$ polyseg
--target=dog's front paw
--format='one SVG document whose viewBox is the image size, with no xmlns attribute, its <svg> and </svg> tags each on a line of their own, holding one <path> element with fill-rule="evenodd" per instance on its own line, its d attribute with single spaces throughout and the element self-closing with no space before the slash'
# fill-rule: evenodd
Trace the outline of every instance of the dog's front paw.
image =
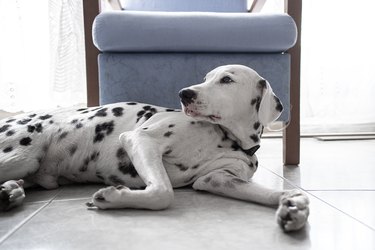
<svg viewBox="0 0 375 250">
<path fill-rule="evenodd" d="M 89 208 L 110 209 L 117 208 L 121 208 L 123 207 L 122 202 L 126 193 L 130 191 L 130 189 L 124 186 L 119 186 L 115 187 L 111 186 L 106 188 L 101 189 L 94 194 L 91 202 L 86 203 L 86 204 Z"/>
<path fill-rule="evenodd" d="M 276 213 L 277 221 L 280 226 L 283 230 L 287 232 L 301 229 L 306 223 L 309 215 L 309 200 L 307 196 L 298 190 L 287 191 L 280 199 L 279 207 Z"/>
<path fill-rule="evenodd" d="M 25 195 L 23 187 L 24 182 L 25 181 L 21 180 L 16 181 L 12 180 L 6 182 L 0 186 L 0 211 L 5 211 L 9 210 L 14 207 L 21 205 L 25 197 Z"/>
</svg>

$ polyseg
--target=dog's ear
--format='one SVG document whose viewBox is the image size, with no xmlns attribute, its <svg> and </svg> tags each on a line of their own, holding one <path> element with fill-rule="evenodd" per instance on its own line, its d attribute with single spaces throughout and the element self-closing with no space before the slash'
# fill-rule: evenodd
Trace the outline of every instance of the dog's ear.
<svg viewBox="0 0 375 250">
<path fill-rule="evenodd" d="M 262 98 L 260 102 L 258 114 L 259 120 L 262 125 L 266 126 L 270 123 L 274 121 L 280 116 L 283 109 L 282 103 L 279 99 L 274 93 L 270 85 L 266 80 L 262 79 L 258 82 L 258 88 L 261 88 L 262 92 Z"/>
</svg>

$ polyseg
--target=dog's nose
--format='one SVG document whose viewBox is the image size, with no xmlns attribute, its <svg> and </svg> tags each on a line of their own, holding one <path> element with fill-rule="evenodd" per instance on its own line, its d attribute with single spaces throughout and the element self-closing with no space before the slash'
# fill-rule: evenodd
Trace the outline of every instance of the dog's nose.
<svg viewBox="0 0 375 250">
<path fill-rule="evenodd" d="M 179 92 L 179 96 L 184 104 L 187 103 L 188 103 L 188 104 L 192 102 L 192 99 L 195 99 L 197 96 L 196 92 L 190 89 L 184 89 Z"/>
</svg>

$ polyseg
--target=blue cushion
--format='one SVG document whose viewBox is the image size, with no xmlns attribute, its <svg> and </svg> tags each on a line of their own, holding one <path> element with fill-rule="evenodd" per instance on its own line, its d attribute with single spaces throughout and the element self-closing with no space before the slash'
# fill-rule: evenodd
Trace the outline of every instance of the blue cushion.
<svg viewBox="0 0 375 250">
<path fill-rule="evenodd" d="M 286 121 L 289 119 L 289 107 L 290 55 L 286 53 L 282 54 L 251 54 L 245 53 L 241 54 L 235 53 L 231 54 L 227 53 L 148 53 L 104 53 L 99 55 L 100 105 L 111 103 L 127 101 L 132 101 L 141 102 L 173 108 L 180 108 L 180 104 L 178 95 L 178 91 L 183 88 L 191 85 L 201 83 L 206 73 L 221 65 L 230 64 L 240 64 L 249 66 L 255 70 L 263 77 L 268 80 L 277 96 L 279 97 L 283 104 L 284 110 L 279 120 Z"/>
<path fill-rule="evenodd" d="M 258 53 L 281 52 L 288 50 L 295 44 L 297 33 L 296 26 L 292 18 L 286 14 L 266 14 L 232 13 L 186 12 L 158 12 L 136 11 L 116 11 L 112 12 L 104 12 L 97 16 L 94 23 L 93 31 L 94 43 L 101 52 L 254 52 Z"/>
<path fill-rule="evenodd" d="M 124 0 L 120 2 L 122 2 L 124 9 L 129 10 L 155 11 L 201 11 L 224 12 L 247 12 L 247 0 Z"/>
</svg>

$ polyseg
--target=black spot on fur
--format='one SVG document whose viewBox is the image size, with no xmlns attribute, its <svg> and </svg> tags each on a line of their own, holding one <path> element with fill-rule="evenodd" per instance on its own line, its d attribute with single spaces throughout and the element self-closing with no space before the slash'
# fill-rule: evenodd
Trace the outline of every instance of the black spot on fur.
<svg viewBox="0 0 375 250">
<path fill-rule="evenodd" d="M 36 123 L 35 126 L 35 131 L 39 133 L 42 133 L 43 129 L 43 127 L 41 123 Z"/>
<path fill-rule="evenodd" d="M 150 110 L 151 106 L 147 105 L 148 106 L 144 106 L 143 109 L 146 110 Z"/>
<path fill-rule="evenodd" d="M 96 151 L 95 151 L 91 154 L 90 159 L 91 161 L 96 162 L 99 158 L 100 152 Z"/>
<path fill-rule="evenodd" d="M 101 180 L 104 180 L 104 178 L 101 174 L 101 172 L 96 172 L 96 177 Z"/>
<path fill-rule="evenodd" d="M 174 133 L 171 131 L 169 131 L 165 133 L 164 136 L 165 137 L 169 137 Z"/>
<path fill-rule="evenodd" d="M 212 177 L 210 176 L 206 177 L 203 181 L 206 183 L 209 183 L 211 181 Z"/>
<path fill-rule="evenodd" d="M 170 149 L 165 152 L 163 153 L 166 155 L 170 154 L 172 151 L 172 149 Z"/>
<path fill-rule="evenodd" d="M 36 114 L 30 114 L 29 117 L 32 118 L 36 116 Z"/>
<path fill-rule="evenodd" d="M 26 138 L 22 138 L 19 143 L 21 144 L 19 145 L 26 146 L 27 146 L 31 144 L 32 139 L 29 137 L 24 137 Z"/>
<path fill-rule="evenodd" d="M 7 131 L 10 126 L 11 128 L 11 125 L 5 124 L 7 125 L 2 125 L 4 126 L 0 127 L 0 133 Z"/>
<path fill-rule="evenodd" d="M 125 104 L 129 105 L 137 105 L 137 103 L 135 102 L 129 102 Z"/>
<path fill-rule="evenodd" d="M 79 169 L 80 172 L 84 172 L 87 171 L 89 162 L 90 162 L 90 158 L 88 157 L 87 156 L 84 160 L 83 164 L 82 165 Z"/>
<path fill-rule="evenodd" d="M 249 167 L 252 168 L 254 167 L 254 164 L 251 162 L 250 161 Z"/>
<path fill-rule="evenodd" d="M 145 127 L 141 129 L 146 130 L 149 129 L 147 128 L 149 127 Z"/>
<path fill-rule="evenodd" d="M 261 125 L 260 122 L 255 122 L 253 126 L 254 129 L 257 130 L 258 130 L 258 129 L 260 126 Z"/>
<path fill-rule="evenodd" d="M 150 112 L 146 113 L 144 116 L 146 119 L 147 120 L 154 114 Z"/>
<path fill-rule="evenodd" d="M 95 117 L 106 117 L 107 115 L 107 108 L 101 108 L 101 109 L 97 111 L 94 115 L 88 118 L 89 119 L 91 120 L 92 119 Z"/>
<path fill-rule="evenodd" d="M 103 108 L 99 106 L 99 107 L 94 108 L 88 111 L 92 112 L 100 109 Z"/>
<path fill-rule="evenodd" d="M 27 131 L 30 133 L 33 133 L 35 131 L 36 127 L 32 125 L 28 125 L 27 127 Z"/>
<path fill-rule="evenodd" d="M 51 120 L 50 119 L 49 124 L 53 124 L 54 122 L 55 121 Z"/>
<path fill-rule="evenodd" d="M 111 122 L 106 122 L 99 124 L 97 124 L 95 128 L 95 132 L 94 143 L 102 141 L 104 139 L 105 135 L 108 135 L 112 133 L 114 129 L 114 121 L 109 121 Z"/>
<path fill-rule="evenodd" d="M 80 114 L 85 114 L 89 112 L 87 109 L 86 111 L 84 111 Z"/>
<path fill-rule="evenodd" d="M 146 111 L 142 110 L 138 112 L 137 115 L 139 117 L 143 115 L 143 113 L 144 115 Z"/>
<path fill-rule="evenodd" d="M 65 131 L 61 134 L 60 135 L 58 138 L 58 141 L 60 141 L 65 138 L 67 137 L 68 133 L 69 132 Z"/>
<path fill-rule="evenodd" d="M 78 112 L 87 110 L 87 108 L 81 108 L 79 109 L 75 110 Z"/>
<path fill-rule="evenodd" d="M 121 162 L 118 164 L 118 167 L 119 171 L 123 173 L 125 175 L 129 174 L 131 177 L 136 178 L 134 177 L 138 176 L 138 174 L 133 164 L 131 163 L 128 164 Z"/>
<path fill-rule="evenodd" d="M 176 164 L 174 165 L 178 167 L 180 171 L 184 171 L 183 172 L 188 170 L 188 167 L 183 165 L 184 164 Z"/>
<path fill-rule="evenodd" d="M 256 111 L 259 112 L 260 105 L 261 101 L 261 97 L 259 96 L 257 97 L 253 99 L 252 98 L 251 105 L 255 105 Z"/>
<path fill-rule="evenodd" d="M 176 109 L 171 109 L 167 108 L 166 111 L 167 112 L 174 112 L 175 110 Z"/>
<path fill-rule="evenodd" d="M 259 138 L 258 135 L 254 134 L 249 137 L 256 143 L 259 142 Z"/>
<path fill-rule="evenodd" d="M 15 132 L 14 130 L 13 130 L 9 130 L 8 132 L 7 130 L 6 136 L 11 136 L 16 133 Z"/>
<path fill-rule="evenodd" d="M 234 151 L 237 151 L 241 149 L 241 148 L 237 142 L 235 141 L 233 141 L 231 147 Z"/>
<path fill-rule="evenodd" d="M 119 159 L 123 159 L 125 158 L 127 154 L 124 148 L 120 147 L 117 151 L 116 153 L 116 157 Z"/>
<path fill-rule="evenodd" d="M 44 120 L 46 120 L 52 117 L 52 115 L 46 114 L 48 115 L 40 116 L 39 115 L 39 119 Z"/>
<path fill-rule="evenodd" d="M 279 97 L 278 99 L 275 95 L 274 97 L 275 101 L 277 104 L 275 108 L 278 112 L 282 112 L 283 111 L 283 107 L 279 99 Z"/>
<path fill-rule="evenodd" d="M 6 123 L 10 123 L 16 120 L 17 119 L 10 119 L 6 121 Z"/>
<path fill-rule="evenodd" d="M 175 124 L 171 124 L 167 127 L 171 128 L 175 126 Z"/>
<path fill-rule="evenodd" d="M 158 112 L 157 111 L 155 108 L 151 108 L 150 111 L 151 112 L 154 114 Z"/>
<path fill-rule="evenodd" d="M 262 89 L 262 90 L 267 88 L 267 84 L 265 80 L 263 79 L 262 79 L 258 81 L 258 87 Z"/>
<path fill-rule="evenodd" d="M 189 122 L 193 125 L 195 124 L 195 121 L 193 121 Z"/>
<path fill-rule="evenodd" d="M 75 126 L 76 129 L 79 129 L 83 127 L 83 124 L 79 122 L 79 124 L 78 122 Z"/>
<path fill-rule="evenodd" d="M 111 182 L 115 185 L 125 185 L 125 182 L 118 177 L 119 176 L 114 175 L 110 175 L 108 179 L 109 179 L 110 183 Z"/>
<path fill-rule="evenodd" d="M 103 140 L 105 136 L 103 133 L 99 133 L 95 135 L 94 139 L 94 143 L 99 142 Z"/>
<path fill-rule="evenodd" d="M 78 172 L 86 172 L 88 168 L 88 165 L 84 165 L 80 166 L 78 170 L 80 171 Z"/>
<path fill-rule="evenodd" d="M 195 164 L 192 168 L 192 169 L 196 169 L 201 165 L 198 164 L 196 166 Z"/>
<path fill-rule="evenodd" d="M 223 148 L 223 146 L 221 145 L 216 146 L 219 148 Z"/>
<path fill-rule="evenodd" d="M 71 122 L 71 124 L 76 124 L 78 121 L 78 119 L 73 119 Z"/>
<path fill-rule="evenodd" d="M 17 124 L 24 125 L 31 121 L 31 119 L 24 119 L 17 121 Z"/>
<path fill-rule="evenodd" d="M 117 108 L 113 108 L 112 111 L 113 115 L 117 117 L 119 117 L 123 115 L 123 112 L 124 108 L 120 107 L 115 107 Z"/>
<path fill-rule="evenodd" d="M 250 148 L 251 149 L 243 150 L 247 155 L 253 156 L 260 147 L 260 145 L 256 145 Z"/>
<path fill-rule="evenodd" d="M 12 151 L 13 149 L 13 147 L 11 146 L 9 146 L 3 149 L 4 154 L 5 153 L 8 153 Z"/>
<path fill-rule="evenodd" d="M 73 156 L 77 150 L 78 146 L 77 148 L 77 145 L 73 144 L 75 145 L 71 145 L 68 150 L 69 150 L 70 157 L 71 156 Z"/>
</svg>

